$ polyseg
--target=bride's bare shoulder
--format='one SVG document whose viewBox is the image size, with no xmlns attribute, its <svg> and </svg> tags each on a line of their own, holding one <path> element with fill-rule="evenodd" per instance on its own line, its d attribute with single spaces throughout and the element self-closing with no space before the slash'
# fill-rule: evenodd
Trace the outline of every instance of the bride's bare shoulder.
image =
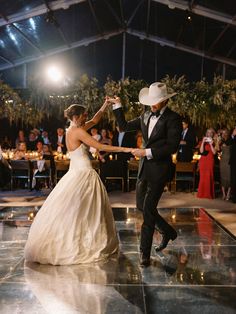
<svg viewBox="0 0 236 314">
<path fill-rule="evenodd" d="M 67 135 L 68 137 L 80 139 L 82 136 L 82 138 L 87 135 L 88 135 L 88 132 L 86 130 L 85 131 L 83 127 L 77 127 L 73 128 L 74 127 L 70 128 L 69 128 L 67 132 Z"/>
</svg>

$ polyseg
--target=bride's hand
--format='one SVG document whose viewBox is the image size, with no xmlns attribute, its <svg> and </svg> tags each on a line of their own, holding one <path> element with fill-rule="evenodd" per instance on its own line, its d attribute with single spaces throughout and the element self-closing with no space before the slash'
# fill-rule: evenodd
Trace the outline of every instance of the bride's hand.
<svg viewBox="0 0 236 314">
<path fill-rule="evenodd" d="M 121 101 L 120 98 L 116 96 L 112 97 L 106 96 L 106 98 L 107 98 L 110 105 L 116 104 L 119 103 L 120 105 Z"/>
<path fill-rule="evenodd" d="M 146 150 L 144 149 L 135 148 L 137 149 L 132 149 L 132 154 L 136 157 L 145 157 L 146 155 Z"/>
<path fill-rule="evenodd" d="M 109 96 L 105 96 L 105 98 L 104 102 L 99 111 L 104 112 L 111 103 L 110 101 L 110 97 Z"/>
<path fill-rule="evenodd" d="M 108 107 L 110 104 L 109 96 L 105 96 L 105 100 L 103 104 L 103 106 L 104 106 Z"/>
<path fill-rule="evenodd" d="M 133 148 L 129 148 L 123 147 L 122 150 L 122 152 L 127 153 L 131 153 L 133 150 Z"/>
</svg>

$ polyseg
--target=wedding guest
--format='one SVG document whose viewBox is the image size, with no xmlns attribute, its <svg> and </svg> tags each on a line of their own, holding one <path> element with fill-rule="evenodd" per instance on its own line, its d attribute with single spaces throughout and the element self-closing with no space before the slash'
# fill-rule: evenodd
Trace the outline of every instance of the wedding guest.
<svg viewBox="0 0 236 314">
<path fill-rule="evenodd" d="M 214 156 L 216 153 L 216 149 L 215 151 L 213 139 L 215 132 L 212 128 L 211 128 L 206 131 L 206 135 L 203 139 L 200 145 L 200 151 L 201 157 L 199 161 L 199 167 L 200 181 L 199 181 L 197 197 L 202 198 L 204 198 L 213 199 L 215 195 L 214 192 Z"/>
<path fill-rule="evenodd" d="M 112 145 L 112 141 L 108 136 L 108 131 L 106 129 L 102 129 L 101 132 L 101 140 L 100 138 L 99 142 L 106 145 Z M 103 163 L 109 160 L 109 154 L 110 153 L 101 151 L 99 152 L 98 153 L 99 158 Z"/>
<path fill-rule="evenodd" d="M 36 148 L 39 155 L 40 156 L 44 155 L 43 154 L 43 142 L 41 141 L 37 141 Z"/>
<path fill-rule="evenodd" d="M 1 141 L 1 145 L 2 149 L 11 149 L 12 145 L 11 144 L 11 140 L 7 137 L 9 136 L 4 136 L 3 140 Z"/>
<path fill-rule="evenodd" d="M 93 127 L 90 131 L 91 135 L 95 140 L 99 142 L 101 140 L 101 136 L 98 132 L 98 129 L 95 127 Z M 96 153 L 96 149 L 92 147 L 91 146 L 89 150 L 91 154 L 92 154 Z"/>
<path fill-rule="evenodd" d="M 232 133 L 232 144 L 230 148 L 230 162 L 231 180 L 231 199 L 235 204 L 236 202 L 236 127 L 235 127 Z"/>
<path fill-rule="evenodd" d="M 24 142 L 25 142 L 26 144 L 27 140 L 26 138 L 23 130 L 19 130 L 18 135 L 15 141 L 15 147 L 17 147 L 19 143 Z"/>
<path fill-rule="evenodd" d="M 221 153 L 220 164 L 220 173 L 221 185 L 223 197 L 224 200 L 229 200 L 230 196 L 231 189 L 230 178 L 230 163 L 229 165 L 230 157 L 230 145 L 232 145 L 232 141 L 233 141 L 230 136 L 229 130 L 225 129 L 222 132 L 220 146 Z"/>
<path fill-rule="evenodd" d="M 57 151 L 59 153 L 61 153 L 66 154 L 67 150 L 65 139 L 64 129 L 62 128 L 58 128 L 57 131 L 57 135 L 53 142 L 53 149 Z"/>
<path fill-rule="evenodd" d="M 51 144 L 50 140 L 48 136 L 48 133 L 45 129 L 42 133 L 42 139 L 44 144 L 49 145 Z"/>
<path fill-rule="evenodd" d="M 18 146 L 14 154 L 14 159 L 17 160 L 27 159 L 26 156 L 27 149 L 26 144 L 25 142 L 20 142 L 18 145 Z"/>
<path fill-rule="evenodd" d="M 108 130 L 108 137 L 112 140 L 113 140 L 113 136 L 114 136 L 113 130 L 109 129 Z"/>
<path fill-rule="evenodd" d="M 27 141 L 27 146 L 28 150 L 32 151 L 36 150 L 37 138 L 35 133 L 32 129 L 29 134 L 28 143 Z"/>
<path fill-rule="evenodd" d="M 195 133 L 193 129 L 189 127 L 189 123 L 187 119 L 183 119 L 182 122 L 183 131 L 182 132 L 180 144 L 178 150 L 177 156 L 177 160 L 181 162 L 191 162 L 193 158 L 193 150 L 196 144 L 196 137 Z"/>
<path fill-rule="evenodd" d="M 49 144 L 43 144 L 43 155 L 46 156 L 53 156 L 53 153 L 51 148 Z"/>
<path fill-rule="evenodd" d="M 110 145 L 112 144 L 112 140 L 109 138 L 108 131 L 107 129 L 101 129 L 101 139 L 99 141 L 100 143 Z"/>
<path fill-rule="evenodd" d="M 41 132 L 39 129 L 35 128 L 33 130 L 34 134 L 35 132 L 36 138 L 37 143 L 38 141 L 42 141 L 42 137 Z"/>
</svg>

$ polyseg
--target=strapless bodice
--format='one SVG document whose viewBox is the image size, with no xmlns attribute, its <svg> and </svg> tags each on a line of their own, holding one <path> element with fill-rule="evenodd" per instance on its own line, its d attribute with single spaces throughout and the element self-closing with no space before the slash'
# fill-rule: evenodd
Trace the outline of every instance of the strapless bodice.
<svg viewBox="0 0 236 314">
<path fill-rule="evenodd" d="M 83 144 L 80 145 L 80 146 L 73 151 L 71 151 L 69 152 L 70 160 L 70 170 L 92 169 L 92 167 L 90 159 L 89 159 L 87 147 Z"/>
</svg>

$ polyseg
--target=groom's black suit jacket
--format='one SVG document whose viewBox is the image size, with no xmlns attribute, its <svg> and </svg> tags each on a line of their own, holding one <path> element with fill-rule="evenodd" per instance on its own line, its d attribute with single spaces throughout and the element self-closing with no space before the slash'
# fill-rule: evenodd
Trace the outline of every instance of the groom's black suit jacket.
<svg viewBox="0 0 236 314">
<path fill-rule="evenodd" d="M 126 132 L 137 130 L 142 130 L 144 148 L 151 148 L 153 159 L 141 158 L 139 168 L 139 178 L 155 182 L 166 182 L 170 179 L 172 168 L 172 159 L 171 154 L 176 153 L 181 138 L 182 126 L 181 117 L 176 113 L 167 107 L 157 122 L 149 138 L 148 137 L 148 123 L 152 112 L 147 111 L 137 118 L 128 122 L 125 119 L 122 107 L 114 110 L 114 113 L 120 129 Z"/>
</svg>

